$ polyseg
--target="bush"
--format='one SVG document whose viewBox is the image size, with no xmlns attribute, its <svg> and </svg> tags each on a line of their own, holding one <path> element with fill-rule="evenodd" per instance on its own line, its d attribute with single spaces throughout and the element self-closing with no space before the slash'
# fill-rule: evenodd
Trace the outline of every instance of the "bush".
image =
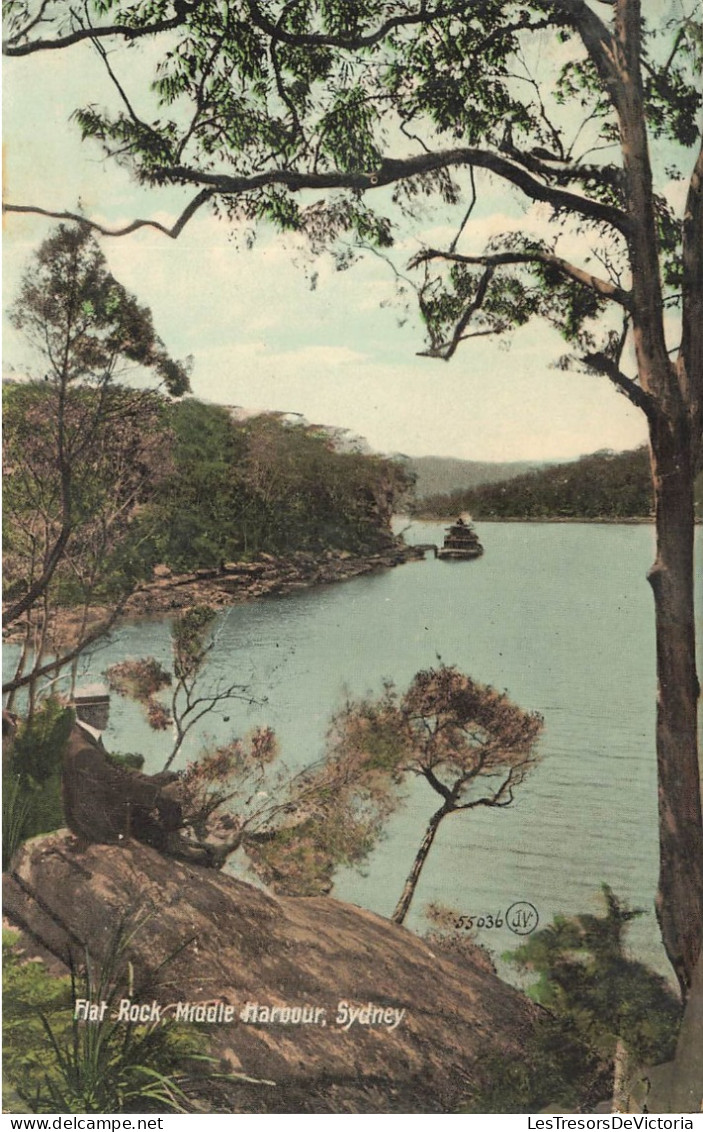
<svg viewBox="0 0 703 1132">
<path fill-rule="evenodd" d="M 62 757 L 74 719 L 73 712 L 61 704 L 57 697 L 49 696 L 28 722 L 20 724 L 7 761 L 3 766 L 3 813 L 2 864 L 3 870 L 7 869 L 17 849 L 28 838 L 60 828 L 64 823 L 61 795 L 61 769 Z"/>
<path fill-rule="evenodd" d="M 202 1065 L 195 1071 L 192 1062 L 213 1062 L 205 1053 L 207 1038 L 199 1030 L 165 1021 L 146 1025 L 118 1022 L 114 1016 L 118 1000 L 130 993 L 125 949 L 130 937 L 125 923 L 118 929 L 103 961 L 98 967 L 86 953 L 84 970 L 65 977 L 52 977 L 41 962 L 27 959 L 12 932 L 3 934 L 3 965 L 5 1110 L 40 1113 L 74 1113 L 187 1112 L 191 1108 L 186 1090 L 192 1080 L 202 1079 Z M 80 998 L 108 1004 L 103 1021 L 89 1022 L 75 1018 L 75 1001 Z"/>
<path fill-rule="evenodd" d="M 527 992 L 545 1009 L 519 1063 L 485 1061 L 475 1066 L 477 1085 L 463 1112 L 536 1112 L 551 1102 L 562 1106 L 564 1111 L 591 1111 L 596 1103 L 614 1095 L 616 1051 L 624 1051 L 630 1068 L 667 1061 L 673 1056 L 681 1017 L 681 1002 L 663 978 L 645 965 L 629 957 L 625 948 L 625 928 L 642 910 L 632 910 L 604 884 L 605 915 L 585 913 L 569 918 L 557 916 L 552 924 L 530 937 L 522 946 L 505 957 L 538 979 Z"/>
</svg>

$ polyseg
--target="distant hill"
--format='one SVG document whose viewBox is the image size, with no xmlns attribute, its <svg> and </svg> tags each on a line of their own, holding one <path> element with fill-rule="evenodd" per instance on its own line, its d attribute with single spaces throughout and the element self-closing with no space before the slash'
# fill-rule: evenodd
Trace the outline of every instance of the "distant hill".
<svg viewBox="0 0 703 1132">
<path fill-rule="evenodd" d="M 416 477 L 415 497 L 420 500 L 430 496 L 473 488 L 481 484 L 500 482 L 544 466 L 544 462 L 482 462 L 429 456 L 428 457 L 409 458 L 405 465 Z"/>
<path fill-rule="evenodd" d="M 483 484 L 467 490 L 435 495 L 418 502 L 413 511 L 425 516 L 449 517 L 466 510 L 475 518 L 511 519 L 580 518 L 624 519 L 649 517 L 652 512 L 652 491 L 648 451 L 643 447 L 632 451 L 617 453 L 606 451 L 583 457 L 577 461 L 545 467 L 497 483 Z"/>
</svg>

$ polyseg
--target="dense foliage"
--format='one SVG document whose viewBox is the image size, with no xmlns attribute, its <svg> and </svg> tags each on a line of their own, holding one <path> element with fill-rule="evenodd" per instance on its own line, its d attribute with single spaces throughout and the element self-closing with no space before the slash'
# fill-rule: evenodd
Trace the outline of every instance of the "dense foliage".
<svg viewBox="0 0 703 1132">
<path fill-rule="evenodd" d="M 269 413 L 237 422 L 225 408 L 188 400 L 170 406 L 169 418 L 175 439 L 172 453 L 174 472 L 156 494 L 149 516 L 157 523 L 152 545 L 154 557 L 178 570 L 218 564 L 223 560 L 248 559 L 264 552 L 283 555 L 295 551 L 334 548 L 363 553 L 377 550 L 389 540 L 389 522 L 396 498 L 407 488 L 408 474 L 400 463 L 357 451 L 340 449 L 332 432 Z"/>
<path fill-rule="evenodd" d="M 625 1101 L 630 1090 L 636 1087 L 645 1067 L 670 1060 L 674 1053 L 682 1005 L 664 979 L 645 965 L 628 957 L 625 939 L 626 926 L 641 910 L 631 910 L 607 886 L 603 886 L 605 914 L 586 913 L 571 917 L 557 916 L 552 924 L 534 934 L 508 958 L 521 970 L 537 979 L 528 993 L 546 1009 L 521 1059 L 509 1063 L 492 1059 L 476 1066 L 478 1085 L 467 1112 L 536 1112 L 550 1104 L 561 1105 L 564 1112 L 593 1111 L 595 1105 L 622 1091 Z"/>
<path fill-rule="evenodd" d="M 584 457 L 577 461 L 543 468 L 500 483 L 487 483 L 466 491 L 456 491 L 423 499 L 415 506 L 415 512 L 426 517 L 450 518 L 464 511 L 469 511 L 474 518 L 501 519 L 622 519 L 651 517 L 653 502 L 649 459 L 645 447 L 634 451 L 622 453 L 602 452 Z"/>
</svg>

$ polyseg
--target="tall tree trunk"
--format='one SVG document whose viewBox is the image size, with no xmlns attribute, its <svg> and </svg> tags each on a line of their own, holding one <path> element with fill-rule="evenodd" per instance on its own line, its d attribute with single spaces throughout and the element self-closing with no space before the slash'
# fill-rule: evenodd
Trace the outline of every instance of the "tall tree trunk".
<svg viewBox="0 0 703 1132">
<path fill-rule="evenodd" d="M 693 447 L 696 429 L 695 401 L 687 364 L 675 368 L 670 361 L 664 329 L 658 231 L 647 134 L 642 77 L 641 0 L 615 0 L 611 96 L 618 113 L 623 161 L 624 191 L 630 225 L 627 238 L 632 273 L 631 316 L 640 385 L 647 397 L 656 520 L 657 556 L 649 576 L 655 602 L 658 695 L 656 735 L 658 782 L 660 861 L 657 912 L 665 948 L 686 997 L 703 940 L 703 831 L 697 741 L 697 706 L 699 687 L 696 673 L 693 598 Z M 687 349 L 691 352 L 690 295 L 686 296 L 684 326 Z M 685 293 L 699 276 L 691 269 L 689 253 L 684 282 Z"/>
<path fill-rule="evenodd" d="M 410 872 L 404 886 L 401 896 L 391 917 L 392 922 L 403 924 L 413 898 L 417 883 L 435 837 L 438 828 L 442 820 L 452 809 L 444 805 L 431 818 Z"/>
<path fill-rule="evenodd" d="M 693 538 L 694 534 L 693 473 L 686 421 L 676 429 L 666 422 L 653 426 L 651 440 L 656 513 L 657 556 L 648 577 L 654 593 L 656 621 L 658 695 L 656 734 L 657 746 L 660 861 L 657 912 L 665 947 L 686 998 L 701 947 L 703 935 L 703 830 L 697 738 L 698 683 L 695 660 L 695 630 L 693 600 Z"/>
</svg>

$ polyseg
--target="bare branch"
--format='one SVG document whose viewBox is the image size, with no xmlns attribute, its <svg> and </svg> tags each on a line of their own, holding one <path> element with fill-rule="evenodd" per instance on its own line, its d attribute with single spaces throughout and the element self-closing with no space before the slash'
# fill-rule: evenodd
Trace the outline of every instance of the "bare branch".
<svg viewBox="0 0 703 1132">
<path fill-rule="evenodd" d="M 144 227 L 152 227 L 175 240 L 191 218 L 214 194 L 212 189 L 203 189 L 195 196 L 170 228 L 156 220 L 137 219 L 120 229 L 112 229 L 93 221 L 78 213 L 66 211 L 55 211 L 36 206 L 18 205 L 7 203 L 3 204 L 3 212 L 32 214 L 39 215 L 54 219 L 71 221 L 87 226 L 105 236 L 116 237 L 127 235 Z"/>
<path fill-rule="evenodd" d="M 471 189 L 471 198 L 468 207 L 457 232 L 449 248 L 450 252 L 455 252 L 459 240 L 465 227 L 471 216 L 477 200 L 477 194 L 475 180 L 475 174 L 473 166 L 469 166 L 469 170 Z"/>
<path fill-rule="evenodd" d="M 94 629 L 77 645 L 73 649 L 52 661 L 40 666 L 24 676 L 10 680 L 2 686 L 2 694 L 11 693 L 47 675 L 51 675 L 58 672 L 74 660 L 85 650 L 109 632 L 122 613 L 129 595 L 126 595 L 111 611 L 108 618 L 102 622 Z"/>
<path fill-rule="evenodd" d="M 415 352 L 417 357 L 427 357 L 436 359 L 447 360 L 452 356 L 459 344 L 468 340 L 475 338 L 495 335 L 501 332 L 493 327 L 462 334 L 457 338 L 453 338 L 429 349 Z M 447 352 L 451 349 L 451 353 Z"/>
<path fill-rule="evenodd" d="M 134 123 L 145 129 L 149 128 L 137 115 L 122 85 L 118 79 L 110 63 L 108 53 L 103 45 L 98 40 L 94 40 L 93 45 L 103 62 L 110 79 L 117 91 L 130 117 Z"/>
</svg>

